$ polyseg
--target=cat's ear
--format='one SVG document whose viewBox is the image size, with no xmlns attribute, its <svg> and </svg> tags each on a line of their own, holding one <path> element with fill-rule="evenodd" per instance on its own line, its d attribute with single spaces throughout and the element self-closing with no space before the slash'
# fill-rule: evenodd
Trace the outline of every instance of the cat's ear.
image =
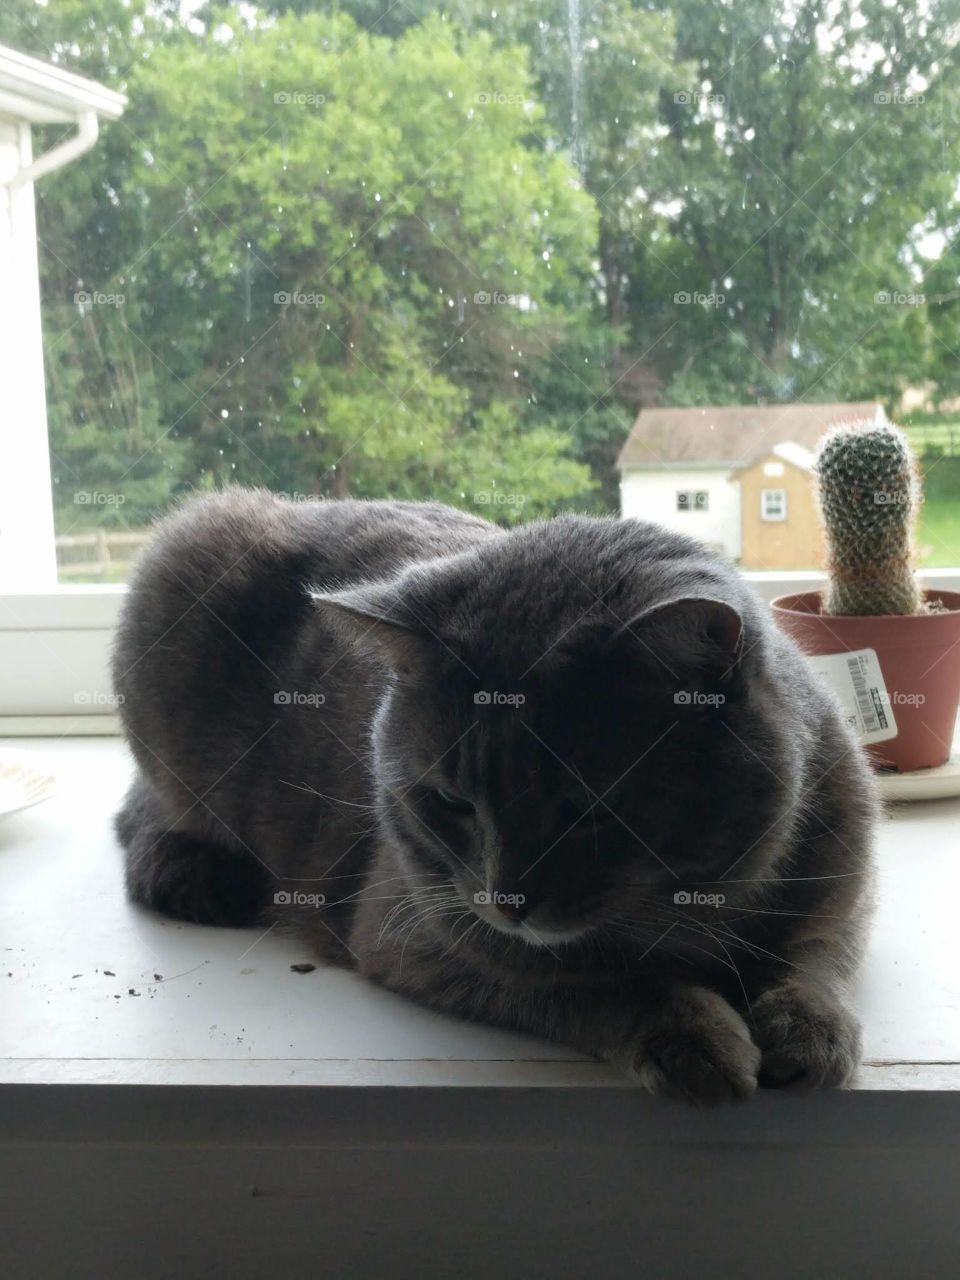
<svg viewBox="0 0 960 1280">
<path fill-rule="evenodd" d="M 620 644 L 634 642 L 639 651 L 671 673 L 696 669 L 720 678 L 737 672 L 743 651 L 743 619 L 734 607 L 720 600 L 707 597 L 678 597 L 657 604 L 633 616 L 617 632 L 615 638 Z"/>
<path fill-rule="evenodd" d="M 416 618 L 403 598 L 392 587 L 352 587 L 332 592 L 312 593 L 315 607 L 327 623 L 348 645 L 363 647 L 376 651 L 399 675 L 413 677 L 426 667 L 430 640 L 429 630 Z"/>
</svg>

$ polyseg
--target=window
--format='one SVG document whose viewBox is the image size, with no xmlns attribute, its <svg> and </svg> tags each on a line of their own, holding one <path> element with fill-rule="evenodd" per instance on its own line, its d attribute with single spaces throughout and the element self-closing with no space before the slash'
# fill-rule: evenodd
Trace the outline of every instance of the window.
<svg viewBox="0 0 960 1280">
<path fill-rule="evenodd" d="M 709 511 L 709 493 L 705 490 L 682 490 L 676 492 L 676 509 L 683 512 L 694 511 Z"/>
<path fill-rule="evenodd" d="M 297 501 L 346 496 L 444 500 L 506 525 L 563 511 L 645 514 L 689 530 L 700 525 L 749 573 L 770 573 L 761 558 L 743 558 L 742 514 L 757 519 L 755 480 L 742 504 L 740 477 L 784 485 L 785 465 L 803 472 L 822 432 L 839 417 L 890 415 L 906 427 L 926 481 L 917 542 L 922 565 L 951 573 L 960 562 L 960 310 L 955 198 L 960 160 L 951 129 L 960 76 L 954 64 L 955 18 L 946 0 L 856 7 L 856 22 L 826 10 L 813 28 L 784 0 L 763 10 L 727 4 L 720 26 L 709 2 L 500 5 L 432 0 L 160 6 L 87 0 L 64 6 L 17 0 L 0 8 L 0 197 L 5 277 L 0 294 L 0 421 L 17 424 L 0 442 L 0 499 L 9 536 L 0 539 L 0 590 L 11 634 L 70 629 L 75 654 L 110 616 L 154 519 L 187 494 L 235 483 L 266 486 Z M 816 521 L 814 496 L 790 482 L 790 525 Z M 762 490 L 760 521 L 787 521 L 786 490 Z M 813 572 L 816 539 L 801 538 L 791 573 Z M 2 688 L 0 712 L 28 694 Z M 828 99 L 833 128 L 819 126 Z"/>
<path fill-rule="evenodd" d="M 761 520 L 769 522 L 785 521 L 787 517 L 787 498 L 785 489 L 762 489 L 760 494 L 761 502 Z"/>
</svg>

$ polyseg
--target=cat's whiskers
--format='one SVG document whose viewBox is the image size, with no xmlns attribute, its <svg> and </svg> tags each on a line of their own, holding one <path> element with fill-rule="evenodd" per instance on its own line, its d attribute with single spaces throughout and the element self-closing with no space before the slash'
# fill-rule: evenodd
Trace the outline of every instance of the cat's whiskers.
<svg viewBox="0 0 960 1280">
<path fill-rule="evenodd" d="M 761 955 L 802 972 L 802 967 L 788 960 L 783 956 L 769 950 L 755 943 L 743 938 L 728 927 L 723 933 L 734 945 L 738 945 L 747 950 L 754 956 Z"/>
<path fill-rule="evenodd" d="M 722 904 L 710 909 L 716 912 L 716 919 L 724 919 L 724 913 L 736 912 L 738 920 L 753 915 L 767 915 L 793 917 L 801 919 L 843 919 L 842 913 L 829 913 L 806 911 L 793 911 L 749 905 Z M 675 904 L 662 898 L 643 896 L 630 899 L 638 906 L 668 910 L 676 910 L 681 914 L 687 912 L 689 908 L 675 906 Z M 695 881 L 696 886 L 715 884 L 781 883 L 776 877 L 769 880 L 741 881 Z M 620 887 L 627 889 L 633 887 L 631 882 L 624 882 Z M 797 881 L 806 879 L 815 880 L 821 877 L 799 877 Z"/>
<path fill-rule="evenodd" d="M 387 931 L 400 921 L 396 930 L 400 932 L 411 922 L 416 922 L 434 909 L 456 906 L 462 909 L 464 904 L 461 896 L 448 882 L 440 885 L 415 888 L 401 898 L 399 902 L 387 912 L 381 923 L 377 945 L 380 946 Z M 407 919 L 402 918 L 407 911 L 413 912 Z"/>
<path fill-rule="evenodd" d="M 787 959 L 783 956 L 768 950 L 744 938 L 729 928 L 724 928 L 722 932 L 724 940 L 734 947 L 738 947 L 746 952 L 751 958 L 756 959 L 759 955 L 771 959 L 789 968 L 802 972 L 802 967 Z M 719 944 L 720 940 L 711 934 L 710 926 L 702 921 L 687 920 L 680 927 L 691 931 L 698 932 L 705 936 L 712 936 L 714 941 Z M 713 927 L 719 929 L 723 922 L 716 921 Z"/>
<path fill-rule="evenodd" d="M 413 936 L 426 921 L 433 920 L 454 914 L 459 916 L 463 909 L 463 900 L 458 895 L 456 904 L 445 905 L 430 907 L 419 916 L 415 917 L 412 924 L 404 923 L 397 932 L 397 939 L 404 933 L 404 939 L 399 958 L 399 973 L 402 974 L 403 961 L 407 947 Z"/>
<path fill-rule="evenodd" d="M 372 882 L 363 886 L 353 894 L 337 899 L 335 906 L 362 897 L 366 898 L 370 889 L 380 887 L 400 878 L 406 879 L 410 877 L 388 877 L 382 880 Z M 445 886 L 441 885 L 416 886 L 414 891 L 440 888 Z M 382 900 L 406 896 L 403 894 L 382 895 Z M 369 900 L 379 900 L 372 896 Z"/>
<path fill-rule="evenodd" d="M 451 886 L 447 883 L 434 886 L 416 887 L 401 895 L 395 905 L 386 912 L 382 920 L 378 938 L 378 946 L 387 930 L 405 909 L 412 907 L 416 910 L 434 903 L 451 898 Z"/>
<path fill-rule="evenodd" d="M 700 923 L 730 925 L 739 921 L 745 921 L 754 915 L 786 916 L 801 919 L 831 919 L 842 918 L 833 913 L 794 912 L 760 908 L 729 906 L 723 905 L 711 908 L 711 919 L 705 922 L 691 914 L 689 906 L 677 904 L 658 898 L 639 897 L 631 900 L 633 906 L 644 909 L 653 918 L 674 919 L 683 924 Z M 733 939 L 743 946 L 757 946 L 729 930 Z M 732 916 L 725 913 L 737 913 Z"/>
<path fill-rule="evenodd" d="M 432 872 L 423 870 L 414 872 L 406 871 L 372 882 L 366 887 L 372 887 L 398 880 L 409 881 L 414 877 L 441 877 L 445 880 L 450 880 L 447 872 Z M 321 880 L 361 879 L 369 874 L 369 868 L 357 872 L 332 875 L 322 874 L 306 878 L 290 877 L 291 880 L 308 879 L 313 882 Z"/>
<path fill-rule="evenodd" d="M 417 902 L 418 896 L 426 891 L 420 887 L 415 887 L 401 894 L 393 907 L 386 911 L 382 919 L 378 937 L 378 947 L 384 934 L 394 919 L 403 908 Z M 446 886 L 435 886 L 439 889 Z"/>
<path fill-rule="evenodd" d="M 378 814 L 378 807 L 375 803 L 367 802 L 355 802 L 321 792 L 304 784 L 300 784 L 281 779 L 276 779 L 280 784 L 313 796 L 332 804 L 337 804 L 352 808 L 364 810 L 375 816 Z"/>
<path fill-rule="evenodd" d="M 788 916 L 804 919 L 836 919 L 843 918 L 836 913 L 823 913 L 790 911 L 778 909 L 728 906 L 725 905 L 717 909 L 719 919 L 724 917 L 722 912 L 738 912 L 737 919 L 741 919 L 746 916 L 761 915 Z"/>
<path fill-rule="evenodd" d="M 716 943 L 720 946 L 727 958 L 737 978 L 744 1000 L 746 1009 L 752 1013 L 752 1006 L 740 971 L 734 958 L 727 947 L 721 939 L 715 936 L 714 932 L 709 925 L 704 925 L 705 930 L 710 936 L 715 938 Z"/>
<path fill-rule="evenodd" d="M 611 926 L 628 937 L 633 941 L 641 945 L 648 943 L 647 951 L 652 951 L 662 941 L 666 941 L 668 933 L 672 932 L 675 927 L 685 927 L 681 922 L 674 922 L 666 930 L 662 930 L 659 936 L 650 941 L 650 931 L 636 929 L 631 926 L 622 924 Z M 687 941 L 682 944 L 685 948 L 709 956 L 712 960 L 729 969 L 734 970 L 733 964 L 719 956 L 715 952 Z M 671 949 L 668 945 L 666 949 L 672 957 L 682 959 L 689 959 L 681 953 Z"/>
<path fill-rule="evenodd" d="M 441 960 L 462 944 L 465 940 L 483 920 L 468 909 L 452 922 L 449 929 L 450 942 L 441 954 Z M 463 921 L 469 919 L 470 915 L 474 916 L 473 922 L 462 929 L 460 934 L 456 936 L 456 930 L 461 926 Z"/>
<path fill-rule="evenodd" d="M 460 913 L 465 910 L 462 900 L 458 898 L 454 900 L 431 903 L 419 912 L 401 922 L 393 931 L 397 938 L 408 936 L 428 920 L 454 913 Z"/>
<path fill-rule="evenodd" d="M 696 882 L 703 885 L 710 884 L 757 884 L 770 883 L 780 885 L 787 883 L 798 883 L 858 877 L 862 877 L 862 871 L 809 876 L 774 876 L 743 879 L 730 879 L 722 878 L 715 880 L 703 880 Z"/>
</svg>

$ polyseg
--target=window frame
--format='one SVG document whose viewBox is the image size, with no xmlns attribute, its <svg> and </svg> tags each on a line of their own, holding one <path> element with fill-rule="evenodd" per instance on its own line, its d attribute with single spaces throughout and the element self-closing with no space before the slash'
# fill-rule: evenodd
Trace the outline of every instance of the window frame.
<svg viewBox="0 0 960 1280">
<path fill-rule="evenodd" d="M 127 590 L 124 584 L 67 585 L 53 590 L 13 595 L 0 593 L 0 736 L 87 735 L 116 733 L 120 727 L 110 685 L 109 665 L 114 633 Z M 823 589 L 827 575 L 810 570 L 794 571 L 742 571 L 746 580 L 766 603 L 783 594 Z M 960 568 L 920 570 L 920 580 L 927 589 L 960 591 Z"/>
<path fill-rule="evenodd" d="M 760 518 L 763 523 L 785 523 L 788 518 L 788 497 L 786 488 L 782 487 L 764 487 L 760 488 Z M 768 510 L 766 499 L 773 494 L 780 495 L 780 514 L 771 515 Z"/>
</svg>

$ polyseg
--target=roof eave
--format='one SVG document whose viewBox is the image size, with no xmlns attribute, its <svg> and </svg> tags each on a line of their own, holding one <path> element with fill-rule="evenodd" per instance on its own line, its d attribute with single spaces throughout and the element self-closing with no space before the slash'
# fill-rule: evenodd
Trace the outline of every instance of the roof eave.
<svg viewBox="0 0 960 1280">
<path fill-rule="evenodd" d="M 661 471 L 694 470 L 725 471 L 735 467 L 742 467 L 743 463 L 739 460 L 727 461 L 703 460 L 686 460 L 645 463 L 636 463 L 628 461 L 619 461 L 617 465 L 620 472 L 633 471 Z"/>
<path fill-rule="evenodd" d="M 0 44 L 0 115 L 9 116 L 36 124 L 74 122 L 82 112 L 95 111 L 99 117 L 108 120 L 119 119 L 127 103 L 126 97 L 98 83 Z"/>
</svg>

